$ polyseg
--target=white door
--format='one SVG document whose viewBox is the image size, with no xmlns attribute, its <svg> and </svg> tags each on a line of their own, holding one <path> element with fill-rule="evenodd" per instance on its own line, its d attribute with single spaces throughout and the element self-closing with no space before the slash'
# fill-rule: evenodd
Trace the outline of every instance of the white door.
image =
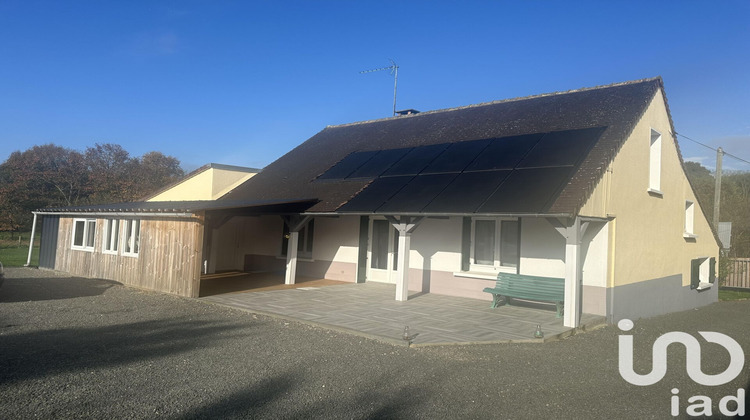
<svg viewBox="0 0 750 420">
<path fill-rule="evenodd" d="M 398 232 L 387 220 L 381 219 L 370 219 L 369 236 L 367 281 L 371 281 L 389 283 L 395 284 L 396 280 L 398 240 Z"/>
</svg>

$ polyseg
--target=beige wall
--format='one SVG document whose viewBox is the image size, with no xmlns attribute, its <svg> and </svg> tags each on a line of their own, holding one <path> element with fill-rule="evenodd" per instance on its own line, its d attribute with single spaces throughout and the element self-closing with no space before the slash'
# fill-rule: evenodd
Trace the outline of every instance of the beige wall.
<svg viewBox="0 0 750 420">
<path fill-rule="evenodd" d="M 203 230 L 201 221 L 197 218 L 187 219 L 163 219 L 141 218 L 140 243 L 140 252 L 136 257 L 122 255 L 122 240 L 124 236 L 120 234 L 120 246 L 118 255 L 102 253 L 102 243 L 104 236 L 105 219 L 96 219 L 95 243 L 92 251 L 72 249 L 73 218 L 61 216 L 58 234 L 58 245 L 56 253 L 55 269 L 79 276 L 113 280 L 130 286 L 189 297 L 198 297 Z M 125 223 L 121 219 L 120 228 L 121 233 Z"/>
<path fill-rule="evenodd" d="M 244 270 L 246 255 L 252 255 L 253 261 L 259 262 L 259 269 L 279 268 L 285 265 L 285 257 L 281 255 L 283 222 L 280 216 L 259 216 L 257 217 L 235 217 L 221 227 L 218 231 L 214 231 L 214 237 L 218 236 L 218 245 L 216 270 Z M 312 259 L 300 258 L 298 264 L 298 274 L 302 276 L 324 276 L 329 279 L 351 281 L 355 281 L 358 253 L 359 217 L 315 217 Z"/>
<path fill-rule="evenodd" d="M 581 210 L 581 216 L 612 217 L 614 221 L 609 230 L 610 249 L 608 286 L 619 286 L 681 274 L 683 286 L 690 283 L 690 260 L 699 257 L 717 257 L 719 249 L 702 210 L 699 206 L 682 167 L 661 92 L 657 92 L 652 102 L 610 166 L 588 201 Z M 662 134 L 660 194 L 649 193 L 649 161 L 652 128 Z M 693 201 L 695 205 L 694 232 L 698 237 L 692 240 L 684 238 L 685 200 Z"/>
<path fill-rule="evenodd" d="M 252 173 L 216 168 L 210 168 L 206 170 L 186 179 L 173 187 L 149 199 L 148 201 L 179 201 L 202 200 L 214 200 L 219 198 L 240 184 L 251 178 L 256 173 Z"/>
</svg>

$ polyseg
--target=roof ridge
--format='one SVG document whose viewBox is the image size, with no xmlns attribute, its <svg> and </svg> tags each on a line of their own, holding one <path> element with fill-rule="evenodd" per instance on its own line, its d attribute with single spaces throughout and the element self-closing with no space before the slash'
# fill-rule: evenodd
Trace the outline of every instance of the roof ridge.
<svg viewBox="0 0 750 420">
<path fill-rule="evenodd" d="M 434 110 L 420 112 L 416 114 L 403 115 L 341 124 L 337 125 L 329 125 L 325 127 L 327 129 L 360 125 L 406 118 L 417 118 L 421 116 L 466 109 L 499 104 L 502 103 L 507 103 L 553 96 L 597 90 L 649 82 L 657 82 L 663 87 L 663 80 L 660 75 L 655 77 L 647 78 L 621 82 L 617 82 L 605 85 L 599 85 L 591 87 L 586 87 L 564 91 L 558 91 L 527 96 L 510 98 L 461 106 Z"/>
</svg>

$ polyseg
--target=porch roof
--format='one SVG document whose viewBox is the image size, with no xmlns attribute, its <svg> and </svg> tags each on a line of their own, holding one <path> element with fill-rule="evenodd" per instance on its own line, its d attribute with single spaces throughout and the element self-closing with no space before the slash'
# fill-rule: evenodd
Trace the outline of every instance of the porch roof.
<svg viewBox="0 0 750 420">
<path fill-rule="evenodd" d="M 189 201 L 133 202 L 81 206 L 59 207 L 39 209 L 33 213 L 42 214 L 81 215 L 103 215 L 107 216 L 128 215 L 181 216 L 187 216 L 203 211 L 232 211 L 245 214 L 295 214 L 303 212 L 315 204 L 319 200 L 311 199 L 278 199 L 276 200 L 247 200 L 217 201 L 211 200 Z"/>
</svg>

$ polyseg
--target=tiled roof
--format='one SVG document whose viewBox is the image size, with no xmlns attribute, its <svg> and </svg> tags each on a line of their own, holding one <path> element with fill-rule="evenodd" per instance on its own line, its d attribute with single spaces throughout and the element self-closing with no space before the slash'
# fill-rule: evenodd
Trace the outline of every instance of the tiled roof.
<svg viewBox="0 0 750 420">
<path fill-rule="evenodd" d="M 513 99 L 450 109 L 328 127 L 266 167 L 263 171 L 226 195 L 220 200 L 282 200 L 288 197 L 314 197 L 320 201 L 308 210 L 314 212 L 342 212 L 353 198 L 366 192 L 384 172 L 364 177 L 340 177 L 332 181 L 323 182 L 317 179 L 352 153 L 400 149 L 412 149 L 427 146 L 567 131 L 604 128 L 593 145 L 587 145 L 575 167 L 559 188 L 545 192 L 545 204 L 539 208 L 550 214 L 575 214 L 586 200 L 596 183 L 656 94 L 664 86 L 660 77 L 592 88 Z M 428 213 L 442 213 L 440 206 L 432 205 Z M 559 153 L 560 149 L 552 148 L 550 153 Z"/>
</svg>

